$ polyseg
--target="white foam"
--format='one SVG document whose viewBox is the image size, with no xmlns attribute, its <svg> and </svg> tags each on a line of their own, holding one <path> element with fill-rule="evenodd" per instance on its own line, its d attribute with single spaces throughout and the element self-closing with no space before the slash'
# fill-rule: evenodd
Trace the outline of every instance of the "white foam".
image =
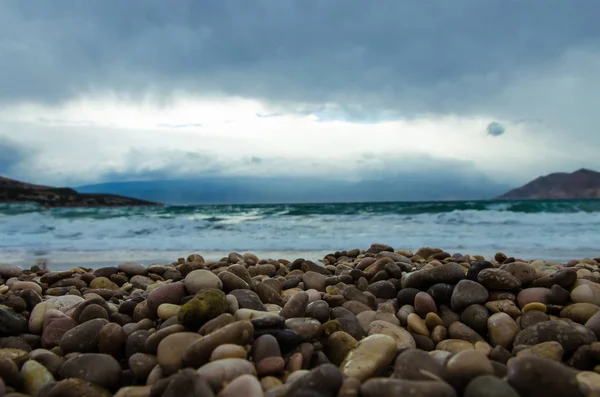
<svg viewBox="0 0 600 397">
<path fill-rule="evenodd" d="M 64 262 L 71 258 L 86 262 L 86 255 L 95 263 L 103 258 L 129 260 L 140 258 L 168 260 L 194 252 L 302 252 L 306 253 L 334 251 L 355 248 L 366 248 L 373 242 L 387 243 L 397 248 L 416 249 L 423 246 L 440 247 L 453 252 L 492 255 L 499 250 L 520 257 L 564 260 L 600 255 L 600 212 L 550 213 L 522 213 L 506 211 L 499 207 L 492 210 L 468 210 L 410 215 L 369 213 L 364 212 L 354 215 L 285 215 L 286 211 L 265 207 L 232 207 L 228 213 L 222 208 L 198 208 L 179 212 L 168 209 L 119 208 L 30 211 L 9 215 L 2 215 L 0 219 L 0 263 L 17 258 L 36 258 L 41 250 L 49 257 L 60 258 Z"/>
</svg>

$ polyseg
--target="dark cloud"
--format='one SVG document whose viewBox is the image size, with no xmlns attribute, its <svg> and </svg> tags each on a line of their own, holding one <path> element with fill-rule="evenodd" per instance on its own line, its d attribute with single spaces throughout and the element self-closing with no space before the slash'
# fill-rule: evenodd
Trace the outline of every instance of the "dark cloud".
<svg viewBox="0 0 600 397">
<path fill-rule="evenodd" d="M 281 175 L 248 175 L 232 174 L 226 165 L 218 172 L 200 171 L 194 174 L 185 174 L 185 179 L 173 178 L 174 174 L 169 174 L 169 178 L 161 178 L 162 175 L 145 171 L 136 173 L 104 175 L 111 182 L 76 187 L 80 192 L 109 193 L 118 194 L 172 204 L 208 204 L 221 203 L 234 204 L 257 203 L 320 202 L 443 200 L 456 200 L 489 199 L 507 191 L 511 186 L 495 182 L 477 171 L 472 164 L 458 161 L 439 160 L 429 158 L 408 169 L 404 167 L 405 163 L 387 157 L 382 163 L 383 167 L 369 172 L 362 172 L 360 180 L 349 180 L 342 178 L 322 175 L 317 177 L 309 177 L 297 174 Z M 272 162 L 266 161 L 269 166 Z"/>
<path fill-rule="evenodd" d="M 488 135 L 496 137 L 501 135 L 505 133 L 506 129 L 503 125 L 497 122 L 492 122 L 487 126 L 486 130 Z"/>
<path fill-rule="evenodd" d="M 24 164 L 34 154 L 34 150 L 14 141 L 7 137 L 0 135 L 0 176 L 11 176 L 19 166 Z"/>
<path fill-rule="evenodd" d="M 125 97 L 165 100 L 175 91 L 207 95 L 227 94 L 264 99 L 283 107 L 297 107 L 299 103 L 309 104 L 338 103 L 350 117 L 379 119 L 390 112 L 411 116 L 420 112 L 443 111 L 462 111 L 498 92 L 525 68 L 534 68 L 556 60 L 573 47 L 593 45 L 600 35 L 600 1 L 580 0 L 576 6 L 563 0 L 535 0 L 524 2 L 457 0 L 453 1 L 437 0 L 426 2 L 380 0 L 376 5 L 359 0 L 306 1 L 302 0 L 212 1 L 180 0 L 176 5 L 162 1 L 74 0 L 4 1 L 0 6 L 0 101 L 28 100 L 54 102 L 91 92 L 116 91 Z"/>
</svg>

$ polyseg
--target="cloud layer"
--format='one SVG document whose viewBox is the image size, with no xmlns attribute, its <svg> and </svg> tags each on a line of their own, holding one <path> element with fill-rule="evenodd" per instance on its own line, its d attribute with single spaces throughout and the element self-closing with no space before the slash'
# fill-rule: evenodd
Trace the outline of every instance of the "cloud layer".
<svg viewBox="0 0 600 397">
<path fill-rule="evenodd" d="M 258 1 L 221 0 L 217 2 L 179 1 L 176 6 L 166 1 L 120 0 L 0 2 L 0 172 L 41 182 L 68 183 L 205 174 L 238 174 L 269 175 L 275 173 L 344 176 L 355 179 L 376 173 L 425 168 L 430 164 L 469 164 L 474 174 L 484 173 L 500 181 L 518 184 L 540 173 L 585 167 L 600 168 L 596 149 L 600 144 L 600 114 L 595 108 L 600 101 L 600 3 L 595 0 L 535 0 L 524 2 L 458 0 L 421 2 L 381 0 L 376 5 L 359 0 L 306 1 L 302 0 Z"/>
</svg>

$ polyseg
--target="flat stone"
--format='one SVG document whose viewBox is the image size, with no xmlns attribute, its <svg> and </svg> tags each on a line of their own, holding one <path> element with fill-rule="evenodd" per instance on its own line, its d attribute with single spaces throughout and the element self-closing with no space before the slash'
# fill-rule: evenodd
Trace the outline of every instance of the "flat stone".
<svg viewBox="0 0 600 397">
<path fill-rule="evenodd" d="M 482 270 L 477 276 L 477 281 L 486 288 L 490 290 L 513 290 L 521 287 L 521 281 L 510 273 L 508 271 L 497 268 L 488 268 Z"/>
<path fill-rule="evenodd" d="M 17 335 L 27 332 L 28 324 L 27 318 L 20 314 L 14 311 L 13 309 L 3 305 L 0 305 L 0 335 L 6 336 Z"/>
<path fill-rule="evenodd" d="M 360 396 L 367 397 L 398 396 L 431 397 L 457 397 L 456 391 L 448 384 L 442 381 L 425 381 L 398 379 L 377 378 L 368 380 L 360 387 Z"/>
<path fill-rule="evenodd" d="M 422 350 L 410 348 L 401 352 L 396 359 L 394 367 L 394 377 L 397 378 L 411 380 L 436 380 L 443 379 L 444 375 L 444 367 L 429 354 Z"/>
<path fill-rule="evenodd" d="M 579 346 L 589 344 L 597 340 L 595 334 L 591 331 L 580 325 L 577 328 L 574 324 L 570 324 L 563 321 L 547 321 L 536 324 L 525 329 L 518 333 L 514 341 L 514 345 L 536 345 L 543 342 L 556 341 L 560 343 L 567 355 L 572 354 Z"/>
<path fill-rule="evenodd" d="M 131 277 L 136 275 L 140 275 L 144 276 L 148 273 L 148 269 L 143 265 L 138 263 L 132 262 L 126 262 L 124 263 L 123 263 L 118 266 L 118 270 L 123 272 L 127 275 Z"/>
<path fill-rule="evenodd" d="M 78 378 L 107 389 L 111 388 L 118 384 L 121 374 L 121 367 L 118 361 L 110 355 L 102 354 L 90 354 L 89 353 L 75 356 L 65 361 L 60 370 L 60 375 L 63 379 L 68 378 Z"/>
<path fill-rule="evenodd" d="M 554 361 L 539 357 L 531 356 L 522 356 L 509 360 L 508 366 L 508 383 L 522 396 L 534 396 L 557 397 L 569 396 L 578 397 L 583 397 L 579 389 L 579 383 L 576 378 L 577 371 L 562 364 Z"/>
<path fill-rule="evenodd" d="M 488 318 L 488 324 L 489 340 L 492 346 L 500 345 L 505 348 L 510 350 L 515 337 L 519 331 L 518 325 L 512 317 L 505 313 L 496 313 Z"/>
<path fill-rule="evenodd" d="M 222 386 L 231 382 L 238 377 L 246 374 L 256 376 L 256 370 L 254 366 L 251 362 L 244 359 L 234 358 L 230 358 L 209 362 L 198 369 L 196 372 L 207 381 L 212 390 L 216 393 L 221 390 Z"/>
<path fill-rule="evenodd" d="M 170 374 L 174 373 L 181 368 L 183 360 L 183 356 L 191 345 L 203 337 L 197 333 L 187 332 L 178 332 L 167 336 L 158 344 L 157 353 L 157 359 L 158 363 L 163 369 L 166 374 Z"/>
<path fill-rule="evenodd" d="M 600 305 L 600 285 L 594 283 L 589 284 L 582 284 L 576 287 L 571 291 L 570 296 L 571 300 L 576 303 L 588 303 L 596 305 Z"/>
<path fill-rule="evenodd" d="M 406 329 L 396 325 L 383 321 L 379 320 L 375 320 L 370 323 L 368 331 L 368 335 L 385 335 L 391 337 L 396 343 L 397 349 L 410 348 L 416 348 L 416 343 L 412 335 Z"/>
<path fill-rule="evenodd" d="M 55 381 L 54 377 L 46 367 L 35 360 L 29 360 L 24 363 L 21 369 L 21 374 L 23 381 L 25 392 L 31 396 L 37 396 L 42 388 Z"/>
<path fill-rule="evenodd" d="M 287 392 L 286 397 L 305 397 L 309 396 L 322 397 L 337 396 L 342 384 L 342 374 L 338 368 L 331 364 L 322 364 L 313 369 L 309 372 L 301 376 L 290 384 Z"/>
<path fill-rule="evenodd" d="M 410 288 L 423 289 L 437 283 L 454 284 L 465 278 L 465 270 L 461 265 L 454 263 L 450 263 L 444 265 L 433 267 L 429 269 L 424 269 L 410 273 L 401 281 L 402 288 Z"/>
<path fill-rule="evenodd" d="M 362 381 L 374 376 L 390 364 L 396 355 L 397 349 L 397 343 L 395 339 L 389 336 L 380 334 L 375 334 L 362 339 L 354 350 L 350 352 L 348 356 L 340 366 L 342 373 L 348 376 L 357 378 Z"/>
<path fill-rule="evenodd" d="M 519 394 L 506 382 L 496 376 L 488 375 L 482 375 L 476 377 L 469 382 L 463 393 L 463 397 L 519 397 Z"/>
<path fill-rule="evenodd" d="M 551 289 L 540 287 L 536 287 L 532 288 L 523 289 L 517 296 L 517 302 L 519 307 L 523 308 L 528 304 L 533 302 L 537 302 L 545 304 L 549 303 L 548 302 L 548 297 Z"/>
<path fill-rule="evenodd" d="M 508 272 L 514 276 L 524 285 L 532 283 L 537 277 L 537 272 L 535 268 L 531 264 L 523 262 L 512 262 L 501 266 L 500 269 L 504 270 Z"/>
<path fill-rule="evenodd" d="M 447 339 L 440 342 L 436 345 L 436 350 L 440 350 L 449 352 L 454 353 L 464 350 L 474 350 L 474 345 L 470 342 L 458 339 Z"/>
<path fill-rule="evenodd" d="M 318 291 L 325 291 L 326 283 L 326 279 L 325 275 L 318 273 L 314 271 L 307 271 L 303 276 L 303 281 L 306 289 L 314 289 Z"/>
<path fill-rule="evenodd" d="M 474 304 L 482 304 L 487 301 L 489 294 L 485 287 L 478 283 L 470 280 L 461 280 L 456 285 L 453 291 L 451 299 L 451 306 L 452 310 L 459 312 L 463 310 L 467 307 Z"/>
<path fill-rule="evenodd" d="M 494 374 L 494 370 L 491 361 L 482 353 L 476 350 L 464 350 L 456 353 L 446 362 L 446 377 L 451 380 L 451 383 L 463 388 L 470 380 L 480 375 L 490 375 Z"/>
<path fill-rule="evenodd" d="M 239 321 L 226 325 L 205 336 L 197 341 L 193 341 L 185 351 L 182 358 L 185 366 L 197 368 L 209 362 L 211 355 L 218 346 L 226 344 L 234 344 L 243 346 L 249 343 L 252 339 L 254 331 L 252 324 L 248 321 Z"/>
<path fill-rule="evenodd" d="M 64 353 L 77 352 L 85 353 L 97 351 L 100 333 L 101 329 L 109 322 L 105 319 L 93 319 L 77 326 L 65 332 L 61 338 L 59 344 L 61 349 Z"/>
<path fill-rule="evenodd" d="M 77 378 L 68 378 L 56 383 L 44 397 L 109 397 L 113 395 L 109 391 L 94 384 Z"/>
<path fill-rule="evenodd" d="M 190 272 L 186 275 L 184 283 L 186 288 L 190 294 L 195 294 L 203 289 L 222 289 L 223 284 L 219 277 L 212 272 L 208 270 L 204 269 L 198 269 Z"/>
<path fill-rule="evenodd" d="M 414 298 L 414 305 L 416 313 L 423 318 L 429 313 L 433 313 L 437 314 L 437 310 L 436 303 L 432 296 L 425 292 L 419 291 Z"/>
<path fill-rule="evenodd" d="M 254 291 L 245 289 L 239 289 L 228 292 L 232 295 L 236 297 L 240 309 L 249 309 L 259 311 L 268 311 L 259 297 Z"/>
<path fill-rule="evenodd" d="M 516 357 L 528 355 L 531 355 L 548 359 L 559 362 L 561 362 L 564 354 L 564 350 L 560 343 L 553 341 L 543 342 L 528 348 L 524 349 L 516 353 Z"/>
<path fill-rule="evenodd" d="M 571 268 L 563 268 L 543 277 L 536 279 L 533 283 L 533 287 L 541 287 L 550 288 L 554 285 L 558 285 L 566 289 L 570 289 L 572 285 L 576 282 L 577 278 L 577 274 L 575 270 Z"/>
<path fill-rule="evenodd" d="M 478 304 L 474 304 L 467 307 L 462 313 L 460 319 L 461 322 L 474 330 L 481 335 L 486 335 L 488 331 L 488 324 L 487 322 L 490 316 L 489 311 L 483 306 Z"/>
<path fill-rule="evenodd" d="M 19 266 L 10 264 L 0 264 L 0 277 L 7 279 L 14 277 L 18 277 L 23 271 L 23 270 L 24 269 Z"/>
<path fill-rule="evenodd" d="M 252 375 L 246 374 L 247 375 L 242 375 L 236 378 L 223 388 L 219 395 L 221 397 L 237 397 L 241 396 L 254 397 L 263 397 L 263 391 L 260 383 L 256 377 Z"/>
<path fill-rule="evenodd" d="M 600 311 L 600 307 L 594 304 L 588 303 L 574 303 L 563 308 L 560 313 L 560 317 L 567 318 L 572 320 L 581 324 L 585 324 L 593 315 Z"/>
</svg>

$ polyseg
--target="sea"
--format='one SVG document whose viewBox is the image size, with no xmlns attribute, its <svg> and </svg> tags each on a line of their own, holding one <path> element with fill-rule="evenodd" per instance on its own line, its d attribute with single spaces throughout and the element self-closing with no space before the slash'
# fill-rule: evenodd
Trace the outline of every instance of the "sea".
<svg viewBox="0 0 600 397">
<path fill-rule="evenodd" d="M 52 270 L 76 266 L 93 267 L 113 265 L 127 261 L 136 261 L 144 264 L 168 263 L 195 252 L 215 261 L 233 251 L 241 253 L 252 252 L 263 258 L 308 259 L 316 261 L 328 253 L 355 248 L 366 249 L 373 243 L 389 244 L 396 249 L 416 250 L 421 247 L 439 247 L 450 253 L 475 254 L 491 257 L 497 252 L 524 259 L 541 259 L 562 262 L 589 257 L 600 257 L 600 200 L 562 200 L 558 201 L 473 201 L 364 203 L 240 205 L 86 208 L 43 208 L 34 204 L 0 204 L 0 263 L 11 263 L 25 266 L 45 262 Z"/>
</svg>

